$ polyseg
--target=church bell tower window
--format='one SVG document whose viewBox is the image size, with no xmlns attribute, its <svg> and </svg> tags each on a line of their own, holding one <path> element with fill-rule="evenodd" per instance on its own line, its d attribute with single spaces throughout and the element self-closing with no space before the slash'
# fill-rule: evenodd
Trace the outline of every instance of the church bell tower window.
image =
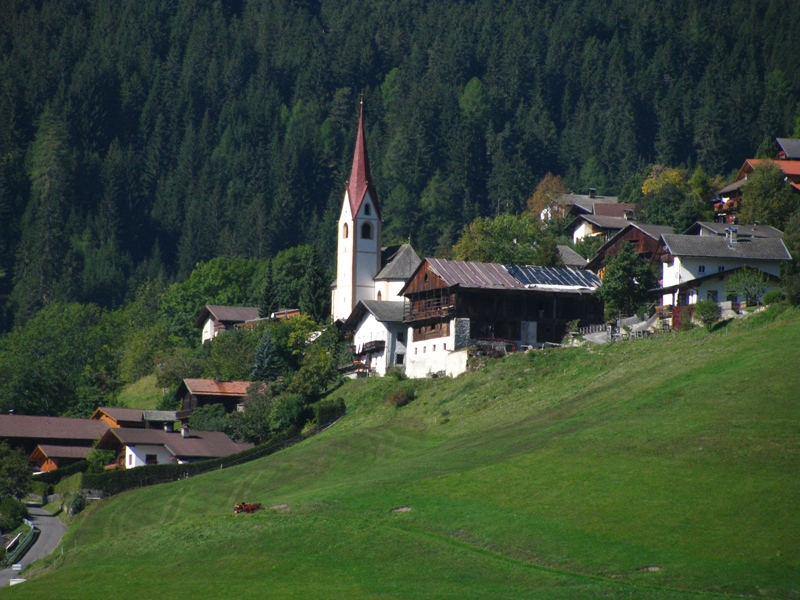
<svg viewBox="0 0 800 600">
<path fill-rule="evenodd" d="M 343 226 L 343 238 L 346 239 L 348 238 L 349 233 L 348 224 L 345 223 Z"/>
<path fill-rule="evenodd" d="M 373 239 L 372 231 L 372 227 L 370 223 L 364 223 L 361 229 L 361 239 Z"/>
</svg>

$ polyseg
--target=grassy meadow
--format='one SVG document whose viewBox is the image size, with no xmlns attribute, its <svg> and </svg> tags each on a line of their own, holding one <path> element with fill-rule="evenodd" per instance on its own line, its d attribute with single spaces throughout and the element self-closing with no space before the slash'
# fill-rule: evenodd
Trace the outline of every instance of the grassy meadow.
<svg viewBox="0 0 800 600">
<path fill-rule="evenodd" d="M 118 399 L 120 405 L 128 408 L 149 409 L 156 409 L 161 401 L 163 396 L 163 390 L 157 386 L 155 375 L 150 375 L 139 379 L 135 382 L 124 387 L 121 391 Z"/>
<path fill-rule="evenodd" d="M 602 347 L 549 350 L 492 361 L 480 372 L 454 379 L 416 381 L 417 400 L 401 409 L 389 408 L 384 399 L 401 383 L 391 378 L 349 382 L 334 393 L 347 399 L 348 415 L 321 435 L 259 461 L 175 483 L 128 492 L 92 505 L 69 530 L 61 552 L 28 570 L 28 582 L 0 593 L 8 598 L 238 598 L 645 598 L 800 597 L 800 312 L 779 307 L 708 334 L 705 329 Z M 279 508 L 234 516 L 232 506 L 242 500 Z"/>
</svg>

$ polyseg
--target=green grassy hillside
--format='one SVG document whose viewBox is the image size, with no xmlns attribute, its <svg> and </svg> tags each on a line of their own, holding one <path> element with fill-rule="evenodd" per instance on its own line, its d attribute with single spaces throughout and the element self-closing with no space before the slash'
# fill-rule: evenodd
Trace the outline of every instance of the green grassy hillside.
<svg viewBox="0 0 800 600">
<path fill-rule="evenodd" d="M 383 400 L 399 383 L 390 379 L 350 382 L 336 393 L 346 397 L 350 413 L 330 430 L 288 450 L 253 463 L 180 482 L 126 493 L 93 506 L 66 536 L 64 557 L 40 567 L 30 582 L 4 592 L 10 598 L 40 598 L 57 589 L 59 598 L 466 598 L 714 598 L 729 594 L 787 598 L 800 597 L 800 480 L 797 476 L 800 453 L 800 312 L 772 311 L 708 335 L 704 330 L 598 348 L 547 351 L 495 361 L 476 375 L 418 382 L 418 400 L 400 409 L 389 408 Z M 234 517 L 232 504 L 243 500 L 287 507 Z"/>
</svg>

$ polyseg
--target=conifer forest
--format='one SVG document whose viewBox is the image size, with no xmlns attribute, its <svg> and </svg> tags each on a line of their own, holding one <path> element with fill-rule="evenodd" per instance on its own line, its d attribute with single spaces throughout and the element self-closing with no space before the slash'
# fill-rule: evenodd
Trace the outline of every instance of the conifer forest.
<svg viewBox="0 0 800 600">
<path fill-rule="evenodd" d="M 372 175 L 382 208 L 384 244 L 410 241 L 421 255 L 445 255 L 475 218 L 521 213 L 539 182 L 549 173 L 560 175 L 571 189 L 634 197 L 652 164 L 697 169 L 726 181 L 766 138 L 800 134 L 800 3 L 793 0 L 523 0 L 496 1 L 346 0 L 114 1 L 0 0 L 0 325 L 1 339 L 41 314 L 43 335 L 57 336 L 46 323 L 102 323 L 125 306 L 130 323 L 147 321 L 165 305 L 148 305 L 147 291 L 182 282 L 198 298 L 174 311 L 163 336 L 151 333 L 157 345 L 181 327 L 191 332 L 192 310 L 213 297 L 215 260 L 229 260 L 243 291 L 216 299 L 232 303 L 258 302 L 259 286 L 282 268 L 284 287 L 299 286 L 305 267 L 294 278 L 292 256 L 315 256 L 315 287 L 326 286 L 333 264 L 336 224 L 352 158 L 359 104 L 363 102 Z M 75 377 L 103 380 L 102 369 L 92 372 L 87 357 Z M 106 337 L 81 340 L 82 348 L 108 349 Z M 25 332 L 16 331 L 17 341 L 1 340 L 0 349 L 24 344 Z M 189 279 L 199 264 L 206 264 L 205 283 Z M 109 341 L 126 329 L 118 324 L 105 324 Z M 176 292 L 161 298 L 177 307 Z"/>
</svg>

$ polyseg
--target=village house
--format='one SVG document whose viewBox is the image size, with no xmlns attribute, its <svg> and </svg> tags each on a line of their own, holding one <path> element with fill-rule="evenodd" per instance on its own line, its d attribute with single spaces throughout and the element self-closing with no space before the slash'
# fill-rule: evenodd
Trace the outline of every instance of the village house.
<svg viewBox="0 0 800 600">
<path fill-rule="evenodd" d="M 727 281 L 732 273 L 745 266 L 765 274 L 769 282 L 767 290 L 777 289 L 779 282 L 780 263 L 792 259 L 781 238 L 738 238 L 737 226 L 731 226 L 727 236 L 663 234 L 661 238 L 663 244 L 662 257 L 662 288 L 656 290 L 664 306 L 681 306 L 695 304 L 698 300 L 726 301 L 739 302 L 738 298 L 728 296 L 727 291 Z"/>
<path fill-rule="evenodd" d="M 236 411 L 244 402 L 247 396 L 248 388 L 254 383 L 247 381 L 220 381 L 209 379 L 186 378 L 180 384 L 174 395 L 174 400 L 181 402 L 181 409 L 177 414 L 178 419 L 185 420 L 195 408 L 212 404 L 222 404 L 227 412 Z"/>
<path fill-rule="evenodd" d="M 587 268 L 588 261 L 569 246 L 565 245 L 557 245 L 557 252 L 558 250 L 560 260 L 564 267 L 576 269 L 583 269 Z"/>
<path fill-rule="evenodd" d="M 151 429 L 110 428 L 97 444 L 97 449 L 114 451 L 115 455 L 115 463 L 118 468 L 128 469 L 146 465 L 165 464 L 178 464 L 227 456 L 254 447 L 249 443 L 238 443 L 233 441 L 225 434 L 220 432 L 193 431 L 185 427 L 179 432 Z"/>
<path fill-rule="evenodd" d="M 567 321 L 578 320 L 585 324 L 601 322 L 603 317 L 602 304 L 591 295 L 600 283 L 596 275 L 587 271 L 558 268 L 515 266 L 508 267 L 498 264 L 429 259 L 424 260 L 402 291 L 405 297 L 404 322 L 408 325 L 406 371 L 409 377 L 425 377 L 439 373 L 453 376 L 465 371 L 467 363 L 467 347 L 485 346 L 504 351 L 515 351 L 529 346 L 539 347 L 548 342 L 562 342 Z"/>
<path fill-rule="evenodd" d="M 631 222 L 604 243 L 588 262 L 586 268 L 598 274 L 602 280 L 606 259 L 617 254 L 622 244 L 627 243 L 633 243 L 638 254 L 653 264 L 661 265 L 660 258 L 663 247 L 661 240 L 661 235 L 667 233 L 673 233 L 673 228 L 669 226 L 643 224 Z"/>
<path fill-rule="evenodd" d="M 216 337 L 220 332 L 233 329 L 237 326 L 250 322 L 259 320 L 259 311 L 257 307 L 222 306 L 215 305 L 206 305 L 196 320 L 194 327 L 202 330 L 201 337 L 201 342 L 204 343 Z"/>
<path fill-rule="evenodd" d="M 729 233 L 730 225 L 722 222 L 713 222 L 697 221 L 684 232 L 684 235 L 716 236 L 721 237 L 726 237 Z M 737 224 L 737 236 L 739 240 L 756 237 L 761 238 L 783 238 L 783 232 L 773 227 L 757 224 L 747 225 Z"/>
<path fill-rule="evenodd" d="M 778 166 L 783 173 L 786 180 L 795 192 L 800 193 L 800 160 L 794 160 L 790 158 L 775 160 L 750 158 L 745 161 L 735 177 L 734 182 L 720 190 L 716 194 L 717 200 L 714 204 L 714 209 L 717 220 L 727 224 L 737 224 L 741 205 L 742 189 L 747 182 L 749 176 L 759 164 L 771 162 Z M 800 140 L 788 140 L 782 137 L 788 148 L 791 148 L 790 152 L 794 152 L 795 144 L 788 145 L 788 141 L 796 141 L 800 146 Z"/>
<path fill-rule="evenodd" d="M 0 440 L 5 441 L 13 448 L 22 448 L 28 455 L 40 444 L 51 446 L 82 447 L 90 448 L 109 428 L 107 423 L 96 420 L 60 417 L 37 416 L 8 414 L 0 416 Z"/>
<path fill-rule="evenodd" d="M 615 235 L 633 221 L 633 210 L 629 210 L 622 216 L 590 215 L 586 214 L 577 216 L 566 228 L 566 233 L 572 237 L 574 244 L 586 237 L 599 237 L 605 242 Z"/>
<path fill-rule="evenodd" d="M 406 348 L 405 344 L 407 327 L 404 322 L 404 301 L 395 301 L 360 300 L 344 324 L 345 329 L 354 332 L 352 343 L 352 350 L 356 361 L 365 367 L 366 374 L 375 374 L 383 376 L 390 367 L 405 367 Z"/>
<path fill-rule="evenodd" d="M 87 446 L 63 446 L 44 444 L 38 444 L 30 455 L 28 460 L 34 467 L 36 472 L 48 472 L 59 468 L 63 468 L 75 463 L 86 459 L 93 449 Z"/>
<path fill-rule="evenodd" d="M 167 427 L 171 428 L 177 419 L 176 411 L 167 411 L 135 409 L 111 407 L 100 407 L 95 410 L 90 419 L 104 421 L 110 428 L 130 428 L 163 429 Z"/>
</svg>

